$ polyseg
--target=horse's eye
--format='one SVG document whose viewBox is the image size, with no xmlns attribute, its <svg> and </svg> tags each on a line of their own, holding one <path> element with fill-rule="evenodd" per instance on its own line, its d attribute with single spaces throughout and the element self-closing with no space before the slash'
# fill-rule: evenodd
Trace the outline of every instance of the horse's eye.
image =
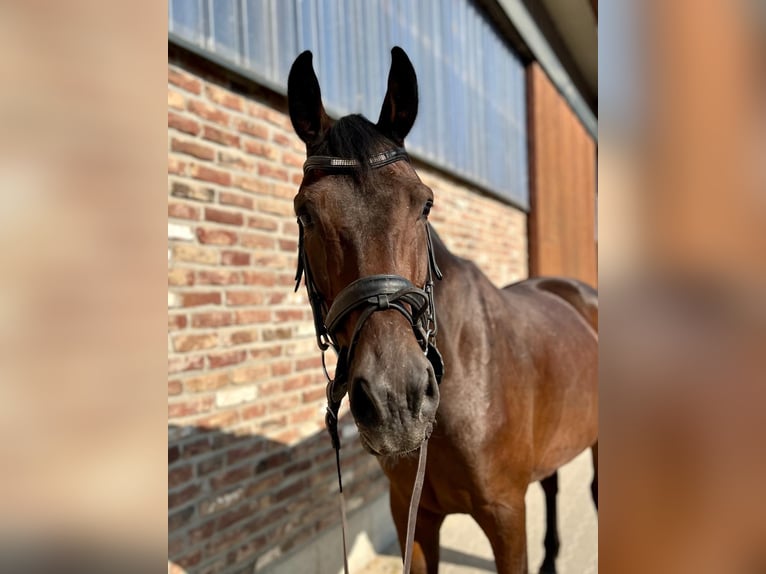
<svg viewBox="0 0 766 574">
<path fill-rule="evenodd" d="M 428 200 L 425 204 L 423 209 L 422 216 L 424 219 L 428 218 L 431 209 L 433 204 L 433 200 Z"/>
<path fill-rule="evenodd" d="M 298 220 L 299 224 L 305 228 L 311 226 L 312 222 L 312 220 L 311 215 L 306 212 L 302 213 L 298 215 Z"/>
</svg>

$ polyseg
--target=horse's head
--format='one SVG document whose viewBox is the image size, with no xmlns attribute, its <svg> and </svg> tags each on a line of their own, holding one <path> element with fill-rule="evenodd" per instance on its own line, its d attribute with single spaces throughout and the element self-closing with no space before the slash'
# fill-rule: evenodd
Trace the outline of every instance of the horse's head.
<svg viewBox="0 0 766 574">
<path fill-rule="evenodd" d="M 328 339 L 341 351 L 341 374 L 349 394 L 351 410 L 365 446 L 376 455 L 402 454 L 416 449 L 431 432 L 440 396 L 433 365 L 424 352 L 427 346 L 427 321 L 422 321 L 428 302 L 424 296 L 433 271 L 429 258 L 427 219 L 434 193 L 422 183 L 400 149 L 416 118 L 418 100 L 416 75 L 410 61 L 402 50 L 394 47 L 387 91 L 377 125 L 358 115 L 347 116 L 333 123 L 324 110 L 310 52 L 303 52 L 292 65 L 287 85 L 291 120 L 299 137 L 306 143 L 309 164 L 294 203 L 301 231 L 304 270 L 317 299 L 312 304 L 320 318 L 319 330 L 329 327 Z M 386 286 L 383 275 L 396 277 Z M 329 158 L 352 160 L 334 164 Z M 407 296 L 408 283 L 413 289 Z"/>
</svg>

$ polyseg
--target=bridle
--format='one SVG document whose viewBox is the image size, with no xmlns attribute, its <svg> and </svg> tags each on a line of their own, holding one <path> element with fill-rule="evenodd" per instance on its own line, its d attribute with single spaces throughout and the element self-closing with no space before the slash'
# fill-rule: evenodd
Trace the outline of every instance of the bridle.
<svg viewBox="0 0 766 574">
<path fill-rule="evenodd" d="M 437 383 L 441 382 L 444 370 L 442 358 L 435 344 L 437 328 L 433 280 L 443 278 L 435 259 L 430 224 L 426 221 L 426 245 L 428 261 L 427 278 L 422 289 L 402 276 L 386 274 L 366 276 L 352 282 L 339 293 L 329 307 L 325 299 L 317 289 L 308 261 L 304 244 L 304 228 L 299 217 L 299 240 L 295 290 L 297 291 L 303 277 L 312 311 L 318 346 L 322 353 L 322 363 L 326 379 L 327 407 L 325 421 L 335 452 L 341 505 L 345 572 L 348 574 L 346 551 L 346 523 L 340 467 L 340 443 L 338 431 L 338 413 L 343 397 L 347 393 L 349 369 L 360 334 L 367 320 L 377 311 L 396 310 L 407 319 L 420 346 L 432 366 Z M 304 176 L 315 170 L 322 171 L 319 175 L 332 174 L 351 174 L 364 167 L 376 169 L 398 161 L 410 161 L 404 148 L 397 147 L 367 158 L 368 166 L 362 166 L 359 160 L 327 156 L 309 156 L 303 166 Z M 421 444 L 418 470 L 411 502 L 404 564 L 405 572 L 409 574 L 414 534 L 414 519 L 423 483 L 427 444 L 427 440 Z M 337 339 L 337 332 L 353 312 L 359 312 L 348 346 L 342 346 Z M 338 357 L 334 378 L 329 375 L 324 356 L 328 349 L 333 349 Z"/>
</svg>

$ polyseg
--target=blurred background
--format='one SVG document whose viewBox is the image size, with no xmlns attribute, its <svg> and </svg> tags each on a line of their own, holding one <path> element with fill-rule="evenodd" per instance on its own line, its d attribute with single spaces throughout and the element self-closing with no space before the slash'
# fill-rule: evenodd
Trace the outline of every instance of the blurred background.
<svg viewBox="0 0 766 574">
<path fill-rule="evenodd" d="M 287 571 L 305 551 L 319 568 L 340 566 L 330 454 L 321 424 L 322 384 L 304 294 L 291 294 L 296 232 L 290 209 L 305 152 L 290 131 L 283 84 L 292 58 L 310 48 L 330 113 L 360 111 L 375 120 L 394 43 L 408 51 L 420 78 L 421 113 L 408 143 L 422 179 L 436 191 L 435 224 L 454 252 L 473 258 L 497 285 L 533 274 L 562 273 L 596 283 L 596 245 L 601 313 L 601 500 L 598 566 L 607 572 L 765 572 L 766 510 L 760 491 L 766 465 L 764 417 L 765 271 L 766 9 L 758 0 L 569 2 L 512 0 L 435 2 L 134 2 L 129 5 L 77 0 L 65 3 L 11 2 L 0 5 L 0 188 L 3 192 L 0 291 L 0 458 L 0 555 L 8 570 L 153 571 L 167 567 L 188 572 Z M 360 555 L 387 546 L 385 486 L 374 460 L 358 450 L 351 425 L 344 425 L 344 473 Z M 491 571 L 489 560 L 478 553 L 469 566 Z"/>
</svg>

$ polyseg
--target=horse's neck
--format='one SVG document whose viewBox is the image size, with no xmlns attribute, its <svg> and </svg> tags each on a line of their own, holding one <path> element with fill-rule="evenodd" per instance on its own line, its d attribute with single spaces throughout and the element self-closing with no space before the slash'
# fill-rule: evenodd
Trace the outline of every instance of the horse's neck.
<svg viewBox="0 0 766 574">
<path fill-rule="evenodd" d="M 481 270 L 471 261 L 460 257 L 452 253 L 438 235 L 434 232 L 433 239 L 435 259 L 443 274 L 442 289 L 437 284 L 437 314 L 440 332 L 453 328 L 464 328 L 463 323 L 467 321 L 473 324 L 482 325 L 482 331 L 487 334 L 487 329 L 491 329 L 493 323 L 485 315 L 488 309 L 496 308 L 502 304 L 499 299 L 505 299 L 497 288 Z M 440 298 L 438 292 L 442 291 Z"/>
</svg>

